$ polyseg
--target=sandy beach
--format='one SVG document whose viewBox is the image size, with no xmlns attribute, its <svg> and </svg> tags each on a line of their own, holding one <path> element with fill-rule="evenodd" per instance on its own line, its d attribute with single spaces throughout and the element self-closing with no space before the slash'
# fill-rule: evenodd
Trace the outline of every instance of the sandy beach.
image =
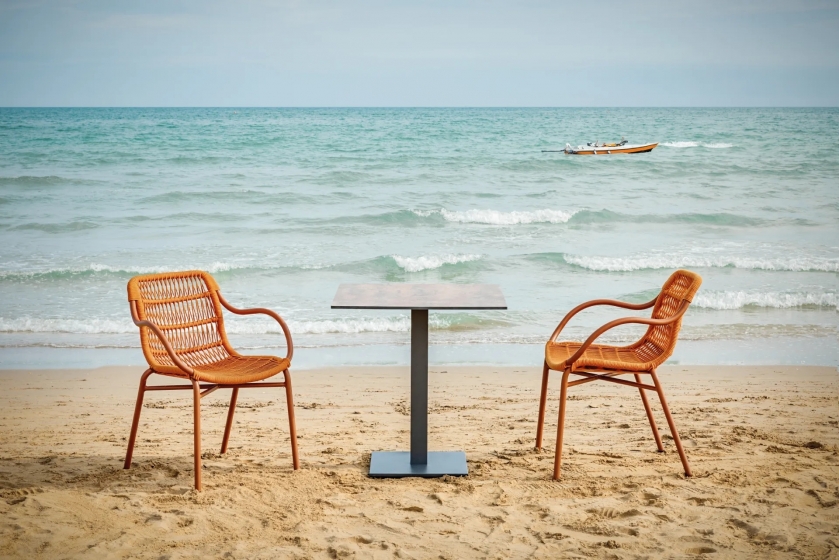
<svg viewBox="0 0 839 560">
<path fill-rule="evenodd" d="M 463 478 L 375 480 L 365 476 L 371 450 L 406 449 L 408 436 L 408 368 L 350 368 L 295 371 L 294 379 L 302 470 L 292 472 L 285 407 L 281 389 L 243 391 L 228 454 L 218 455 L 228 395 L 218 391 L 203 401 L 204 492 L 192 490 L 191 403 L 187 392 L 148 394 L 131 471 L 121 468 L 140 368 L 115 367 L 86 370 L 2 371 L 0 377 L 0 556 L 11 558 L 207 558 L 549 558 L 568 557 L 627 558 L 666 557 L 839 558 L 839 388 L 835 367 L 772 367 L 668 366 L 660 374 L 696 476 L 685 479 L 669 435 L 664 435 L 667 453 L 658 455 L 636 390 L 595 383 L 572 389 L 562 481 L 550 481 L 559 376 L 552 382 L 546 450 L 535 452 L 534 439 L 540 372 L 538 368 L 434 367 L 430 375 L 430 449 L 465 449 L 471 474 Z M 668 434 L 660 407 L 653 405 L 663 434 Z"/>
</svg>

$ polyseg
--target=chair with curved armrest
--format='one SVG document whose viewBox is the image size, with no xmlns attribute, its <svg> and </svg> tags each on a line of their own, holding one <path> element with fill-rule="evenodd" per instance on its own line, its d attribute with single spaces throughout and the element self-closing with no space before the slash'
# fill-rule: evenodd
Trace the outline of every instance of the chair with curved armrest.
<svg viewBox="0 0 839 560">
<path fill-rule="evenodd" d="M 227 449 L 239 388 L 285 388 L 292 450 L 293 469 L 299 469 L 291 380 L 289 369 L 293 352 L 292 339 L 287 325 L 279 315 L 267 309 L 236 309 L 223 298 L 213 277 L 204 271 L 186 271 L 136 276 L 128 282 L 128 298 L 133 321 L 140 329 L 141 346 L 149 367 L 141 378 L 124 466 L 130 468 L 145 391 L 192 390 L 194 407 L 194 466 L 195 488 L 201 490 L 200 399 L 218 389 L 231 388 L 232 392 L 221 449 L 222 455 Z M 222 306 L 231 312 L 242 315 L 265 314 L 276 320 L 285 334 L 287 353 L 285 358 L 269 356 L 242 356 L 231 347 L 224 328 Z M 165 385 L 146 385 L 151 373 L 189 380 L 189 384 Z M 281 372 L 283 376 L 283 382 L 261 382 Z"/>
<path fill-rule="evenodd" d="M 654 390 L 658 395 L 686 475 L 691 476 L 690 467 L 655 369 L 673 354 L 683 317 L 702 281 L 701 276 L 686 270 L 677 270 L 668 279 L 656 298 L 646 303 L 635 304 L 603 299 L 586 302 L 571 310 L 562 320 L 546 344 L 536 440 L 536 448 L 541 450 L 549 374 L 550 370 L 563 371 L 561 387 L 553 479 L 558 481 L 560 472 L 567 390 L 573 386 L 595 381 L 607 381 L 638 388 L 659 452 L 664 450 L 645 391 Z M 558 342 L 557 337 L 572 318 L 582 310 L 597 305 L 607 305 L 635 310 L 653 308 L 652 318 L 630 317 L 614 320 L 597 329 L 583 342 Z M 642 338 L 631 345 L 622 347 L 594 344 L 595 340 L 605 332 L 617 326 L 631 323 L 648 325 L 648 329 Z M 643 383 L 640 375 L 649 375 L 653 384 Z M 634 374 L 634 382 L 616 376 Z M 583 377 L 569 382 L 571 374 Z"/>
</svg>

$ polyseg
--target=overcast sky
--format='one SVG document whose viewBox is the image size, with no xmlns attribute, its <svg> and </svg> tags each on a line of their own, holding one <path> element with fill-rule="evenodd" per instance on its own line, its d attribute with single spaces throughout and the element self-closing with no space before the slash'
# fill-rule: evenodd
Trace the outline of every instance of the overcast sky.
<svg viewBox="0 0 839 560">
<path fill-rule="evenodd" d="M 582 0 L 578 2 L 465 0 L 423 1 L 258 1 L 76 1 L 0 0 L 0 106 L 814 106 L 839 106 L 839 1 L 780 1 Z"/>
</svg>

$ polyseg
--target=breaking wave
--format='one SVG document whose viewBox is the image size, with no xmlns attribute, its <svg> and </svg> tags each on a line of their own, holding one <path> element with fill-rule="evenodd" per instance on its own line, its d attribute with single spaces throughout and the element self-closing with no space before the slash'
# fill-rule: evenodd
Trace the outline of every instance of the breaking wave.
<svg viewBox="0 0 839 560">
<path fill-rule="evenodd" d="M 462 223 L 471 223 L 506 226 L 523 224 L 544 223 L 566 223 L 574 216 L 575 212 L 547 209 L 531 211 L 514 211 L 506 212 L 484 209 L 472 209 L 464 211 L 450 211 L 444 208 L 439 210 L 425 211 L 413 211 L 419 216 L 428 217 L 435 213 L 439 213 L 447 222 Z"/>
<path fill-rule="evenodd" d="M 138 328 L 129 320 L 125 320 L 94 318 L 83 320 L 74 319 L 44 318 L 22 317 L 18 318 L 0 318 L 0 333 L 61 333 L 84 334 L 113 334 L 136 333 Z"/>
<path fill-rule="evenodd" d="M 728 310 L 740 309 L 746 307 L 786 308 L 807 307 L 826 307 L 836 309 L 839 302 L 839 298 L 836 293 L 793 293 L 771 292 L 721 291 L 710 291 L 706 292 L 700 291 L 694 298 L 693 304 L 698 307 L 711 309 Z"/>
<path fill-rule="evenodd" d="M 285 271 L 291 273 L 302 271 L 330 269 L 344 271 L 380 273 L 405 271 L 410 273 L 467 263 L 480 260 L 483 256 L 476 254 L 446 254 L 414 257 L 395 255 L 386 255 L 363 260 L 329 264 L 299 264 L 283 262 L 278 263 L 270 262 L 232 263 L 218 261 L 207 264 L 188 263 L 184 265 L 170 266 L 115 266 L 95 263 L 78 267 L 64 267 L 38 271 L 24 270 L 0 270 L 0 280 L 15 282 L 35 280 L 49 280 L 72 279 L 99 275 L 128 277 L 139 274 L 149 274 L 167 272 L 173 270 L 202 270 L 215 274 L 229 272 L 252 271 Z"/>
<path fill-rule="evenodd" d="M 839 272 L 839 259 L 831 259 L 814 257 L 760 258 L 733 256 L 658 254 L 624 257 L 579 256 L 578 255 L 561 255 L 566 263 L 590 270 L 610 272 L 628 272 L 647 269 L 673 269 L 694 267 L 701 268 L 720 268 L 729 267 L 747 269 L 779 271 L 812 271 Z"/>
<path fill-rule="evenodd" d="M 102 274 L 107 274 L 119 276 L 131 276 L 139 274 L 150 274 L 168 272 L 175 270 L 203 270 L 213 274 L 241 270 L 272 270 L 296 268 L 302 270 L 314 270 L 328 267 L 328 265 L 289 265 L 283 264 L 269 265 L 254 263 L 245 263 L 237 264 L 217 261 L 206 265 L 191 264 L 172 266 L 116 266 L 94 263 L 86 266 L 57 268 L 37 271 L 17 270 L 8 270 L 0 271 L 0 279 L 18 280 L 37 279 L 55 279 Z"/>
<path fill-rule="evenodd" d="M 136 334 L 139 329 L 129 320 L 97 318 L 83 320 L 63 318 L 36 318 L 32 317 L 0 318 L 0 333 L 55 333 L 89 335 L 109 334 Z M 411 318 L 407 315 L 402 315 L 383 317 L 342 318 L 306 321 L 294 320 L 286 320 L 293 335 L 316 334 L 341 334 L 410 332 Z M 509 321 L 488 318 L 465 313 L 451 313 L 447 314 L 430 314 L 429 325 L 432 330 L 455 331 L 467 331 L 499 326 L 509 326 Z M 276 322 L 262 318 L 245 319 L 225 316 L 225 330 L 230 335 L 257 335 L 282 334 L 282 330 Z"/>
<path fill-rule="evenodd" d="M 399 267 L 407 272 L 419 272 L 425 270 L 430 270 L 439 268 L 443 266 L 475 261 L 481 259 L 481 255 L 474 254 L 458 255 L 451 254 L 440 256 L 422 256 L 414 258 L 395 255 L 391 256 Z"/>
</svg>

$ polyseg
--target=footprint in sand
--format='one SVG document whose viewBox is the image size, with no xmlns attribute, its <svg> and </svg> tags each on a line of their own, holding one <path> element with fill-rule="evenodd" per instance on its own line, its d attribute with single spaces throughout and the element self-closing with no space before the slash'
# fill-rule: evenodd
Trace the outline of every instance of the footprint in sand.
<svg viewBox="0 0 839 560">
<path fill-rule="evenodd" d="M 0 492 L 0 497 L 6 499 L 6 503 L 10 505 L 14 505 L 22 503 L 26 500 L 28 496 L 42 493 L 44 489 L 38 488 L 19 488 L 21 489 L 9 490 Z"/>
<path fill-rule="evenodd" d="M 705 546 L 700 547 L 694 547 L 686 549 L 685 552 L 686 554 L 695 555 L 710 554 L 718 552 L 713 548 Z"/>
</svg>

